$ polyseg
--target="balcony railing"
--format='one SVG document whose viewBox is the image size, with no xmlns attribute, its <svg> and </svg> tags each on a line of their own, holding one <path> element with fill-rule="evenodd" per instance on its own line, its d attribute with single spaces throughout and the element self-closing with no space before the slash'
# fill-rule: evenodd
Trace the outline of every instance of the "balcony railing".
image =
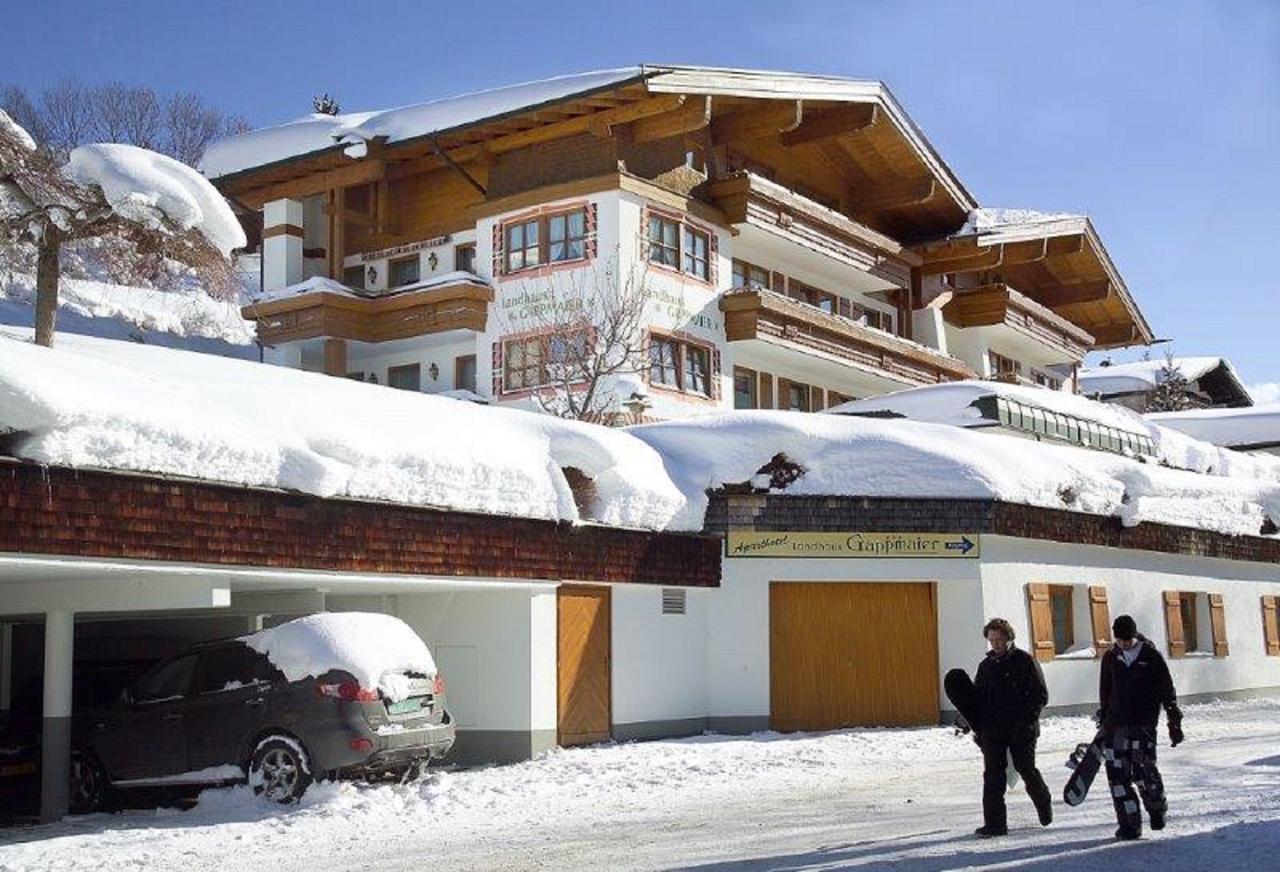
<svg viewBox="0 0 1280 872">
<path fill-rule="evenodd" d="M 345 339 L 373 343 L 438 333 L 457 329 L 483 331 L 486 325 L 488 305 L 494 298 L 493 289 L 470 278 L 419 290 L 409 290 L 372 296 L 323 290 L 249 304 L 241 310 L 245 318 L 255 321 L 260 342 L 271 344 L 321 337 Z"/>
<path fill-rule="evenodd" d="M 792 299 L 772 291 L 751 288 L 728 291 L 720 298 L 720 309 L 725 315 L 727 341 L 758 340 L 808 354 L 820 353 L 850 365 L 869 370 L 907 384 L 928 384 L 976 377 L 976 373 L 962 362 L 923 346 Z"/>
<path fill-rule="evenodd" d="M 954 291 L 952 298 L 943 308 L 944 316 L 948 321 L 960 327 L 1004 326 L 1027 338 L 1061 350 L 1068 360 L 1080 361 L 1096 342 L 1091 334 L 1009 286 L 997 283 L 974 288 Z"/>
</svg>

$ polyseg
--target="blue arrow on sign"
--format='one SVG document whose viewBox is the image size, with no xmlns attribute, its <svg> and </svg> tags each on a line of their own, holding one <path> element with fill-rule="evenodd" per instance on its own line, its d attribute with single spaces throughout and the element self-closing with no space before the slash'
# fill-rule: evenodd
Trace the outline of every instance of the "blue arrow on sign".
<svg viewBox="0 0 1280 872">
<path fill-rule="evenodd" d="M 975 547 L 975 543 L 963 535 L 959 542 L 949 542 L 944 546 L 948 550 L 956 550 L 960 551 L 962 555 L 965 555 Z"/>
</svg>

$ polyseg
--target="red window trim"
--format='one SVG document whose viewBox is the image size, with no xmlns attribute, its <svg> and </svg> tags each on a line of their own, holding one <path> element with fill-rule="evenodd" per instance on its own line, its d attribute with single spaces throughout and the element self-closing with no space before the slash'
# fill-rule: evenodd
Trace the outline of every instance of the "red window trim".
<svg viewBox="0 0 1280 872">
<path fill-rule="evenodd" d="M 651 389 L 669 395 L 701 402 L 718 402 L 720 395 L 720 356 L 714 344 L 680 331 L 672 331 L 650 328 L 646 333 L 643 377 Z M 654 338 L 675 343 L 678 349 L 676 365 L 677 385 L 672 385 L 652 381 L 649 348 Z M 685 368 L 685 350 L 689 346 L 707 353 L 707 393 L 688 389 L 683 385 Z"/>
<path fill-rule="evenodd" d="M 493 276 L 499 281 L 530 278 L 546 275 L 562 270 L 579 268 L 595 259 L 597 251 L 597 232 L 598 228 L 595 202 L 588 200 L 540 206 L 495 222 L 493 236 Z M 507 270 L 506 230 L 511 226 L 526 223 L 537 218 L 539 222 L 539 246 L 540 258 L 549 244 L 549 235 L 546 228 L 550 219 L 562 215 L 568 215 L 582 211 L 584 219 L 583 257 L 552 262 L 544 260 L 536 265 Z"/>
<path fill-rule="evenodd" d="M 641 256 L 647 268 L 651 268 L 701 286 L 715 288 L 718 284 L 718 237 L 713 227 L 690 217 L 687 213 L 646 205 L 641 219 Z M 678 261 L 674 266 L 651 260 L 649 227 L 652 216 L 677 223 L 679 230 L 677 235 Z M 686 227 L 707 236 L 708 275 L 706 279 L 683 270 L 684 252 L 684 232 Z"/>
</svg>

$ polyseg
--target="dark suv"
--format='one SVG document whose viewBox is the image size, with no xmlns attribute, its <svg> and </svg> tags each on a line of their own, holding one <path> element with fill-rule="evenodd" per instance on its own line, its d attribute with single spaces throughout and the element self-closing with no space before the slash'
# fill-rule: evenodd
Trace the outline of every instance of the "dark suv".
<svg viewBox="0 0 1280 872">
<path fill-rule="evenodd" d="M 437 675 L 406 673 L 399 677 L 406 692 L 393 702 L 378 690 L 361 687 L 351 674 L 337 670 L 291 682 L 263 655 L 235 639 L 206 644 L 155 665 L 113 704 L 77 714 L 73 722 L 71 809 L 79 814 L 99 807 L 110 789 L 163 785 L 221 783 L 248 780 L 257 793 L 281 802 L 295 802 L 314 779 L 350 776 L 413 778 L 427 761 L 445 755 L 454 743 L 454 726 L 444 704 L 443 679 Z"/>
</svg>

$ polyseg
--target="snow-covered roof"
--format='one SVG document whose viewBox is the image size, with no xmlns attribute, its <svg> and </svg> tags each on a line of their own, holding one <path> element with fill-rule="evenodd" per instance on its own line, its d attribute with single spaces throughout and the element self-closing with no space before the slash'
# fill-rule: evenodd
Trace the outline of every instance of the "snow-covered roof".
<svg viewBox="0 0 1280 872">
<path fill-rule="evenodd" d="M 1162 427 L 1176 430 L 1200 440 L 1227 447 L 1280 446 L 1280 403 L 1241 408 L 1215 408 L 1148 414 L 1145 419 Z"/>
<path fill-rule="evenodd" d="M 196 170 L 172 158 L 136 146 L 120 144 L 91 144 L 78 147 L 71 152 L 67 170 L 69 175 L 82 185 L 98 185 L 114 211 L 123 217 L 151 227 L 159 227 L 165 217 L 180 229 L 196 228 L 225 255 L 246 245 L 246 239 L 242 228 L 224 197 Z"/>
<path fill-rule="evenodd" d="M 379 298 L 393 295 L 426 290 L 438 287 L 466 282 L 489 287 L 489 281 L 470 272 L 457 270 L 430 276 L 418 282 L 389 289 L 377 291 L 354 289 L 326 276 L 315 276 L 295 284 L 254 294 L 251 300 L 258 303 L 277 301 L 316 292 L 323 292 L 360 298 Z"/>
<path fill-rule="evenodd" d="M 403 621 L 391 615 L 367 612 L 317 613 L 239 638 L 249 647 L 265 656 L 291 681 L 320 676 L 334 669 L 349 672 L 363 688 L 378 689 L 393 700 L 403 697 L 405 671 L 434 676 L 437 669 L 431 654 L 421 638 Z"/>
<path fill-rule="evenodd" d="M 958 237 L 987 233 L 998 230 L 1030 229 L 1050 236 L 1056 224 L 1074 225 L 1086 220 L 1086 216 L 1071 213 L 1057 212 L 1052 213 L 1020 208 L 978 208 L 971 211 L 964 225 L 953 233 L 952 237 Z"/>
<path fill-rule="evenodd" d="M 313 114 L 285 124 L 252 131 L 212 143 L 200 163 L 200 170 L 208 177 L 215 178 L 332 147 L 340 143 L 356 143 L 381 136 L 392 142 L 438 133 L 519 110 L 618 85 L 641 76 L 643 72 L 639 66 L 562 76 L 479 91 L 392 109 L 334 115 Z"/>
<path fill-rule="evenodd" d="M 700 530 L 710 489 L 751 480 L 779 452 L 806 470 L 787 493 L 856 496 L 983 498 L 1121 517 L 1126 522 L 1155 521 L 1257 536 L 1265 518 L 1280 519 L 1280 459 L 1231 452 L 1151 424 L 1121 409 L 1050 391 L 1033 391 L 1035 399 L 1076 415 L 1085 403 L 1091 414 L 1151 433 L 1163 465 L 1112 454 L 961 429 L 975 392 L 991 389 L 980 384 L 939 385 L 931 404 L 893 395 L 891 406 L 930 408 L 935 422 L 782 412 L 731 412 L 621 430 L 396 390 L 291 369 L 146 346 L 64 335 L 53 350 L 32 345 L 29 331 L 0 327 L 0 431 L 13 430 L 5 445 L 18 457 L 51 464 L 177 475 L 335 496 L 563 521 L 583 521 L 563 469 L 574 466 L 595 482 L 591 521 L 649 529 Z"/>
<path fill-rule="evenodd" d="M 1079 387 L 1083 393 L 1109 395 L 1133 392 L 1146 392 L 1154 389 L 1164 379 L 1165 359 L 1158 359 L 1084 368 L 1079 371 Z M 1221 366 L 1232 367 L 1228 360 L 1218 357 L 1183 357 L 1173 359 L 1173 364 L 1187 381 L 1194 382 Z"/>
</svg>

